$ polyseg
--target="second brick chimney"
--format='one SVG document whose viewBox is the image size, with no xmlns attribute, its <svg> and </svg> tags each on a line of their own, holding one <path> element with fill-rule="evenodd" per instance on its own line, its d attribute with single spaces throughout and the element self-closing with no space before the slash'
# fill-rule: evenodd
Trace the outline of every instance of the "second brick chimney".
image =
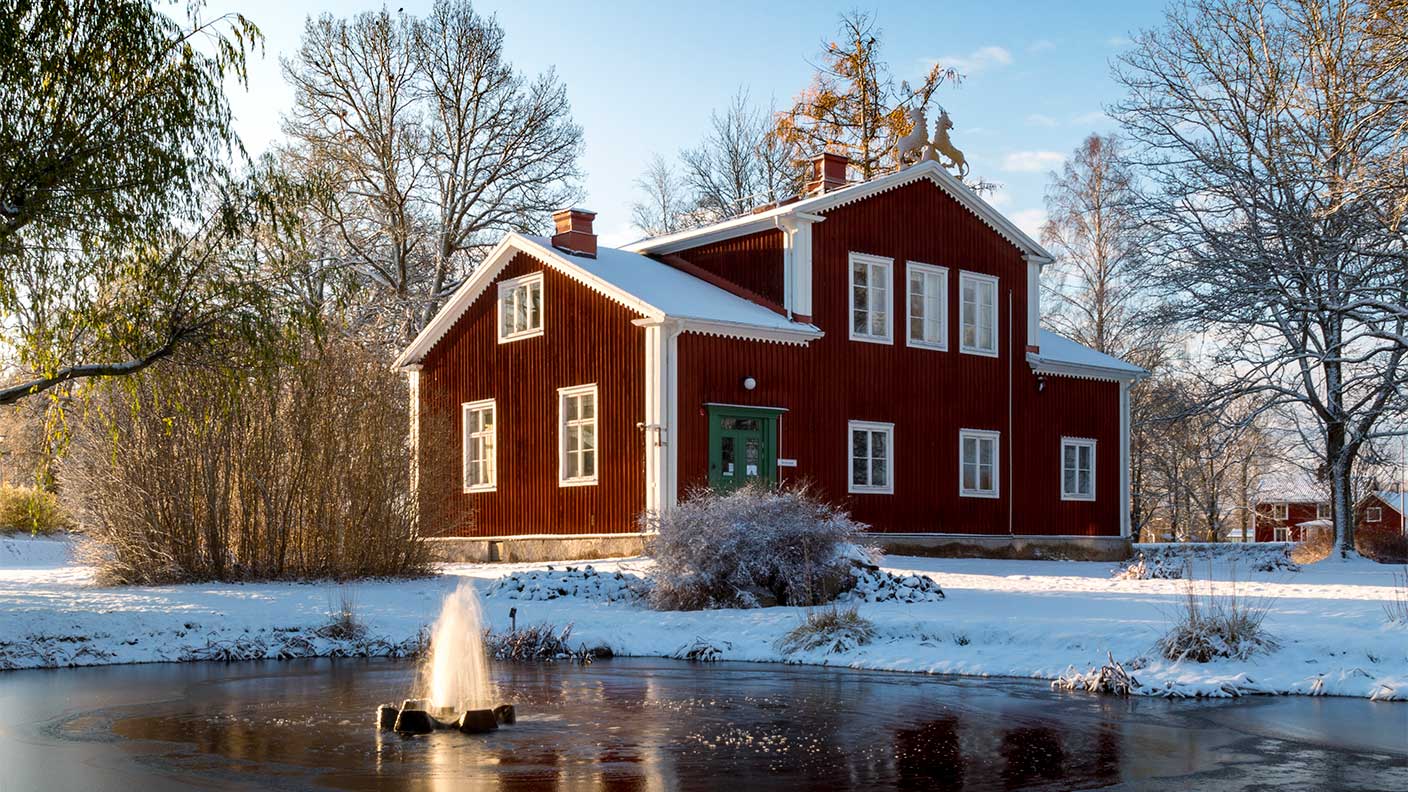
<svg viewBox="0 0 1408 792">
<path fill-rule="evenodd" d="M 823 152 L 811 159 L 811 169 L 805 191 L 808 196 L 832 191 L 846 186 L 849 161 L 847 155 L 830 152 Z"/>
<path fill-rule="evenodd" d="M 559 209 L 553 213 L 556 233 L 551 238 L 552 246 L 573 254 L 594 258 L 597 254 L 597 238 L 593 230 L 593 221 L 596 213 L 590 210 L 581 208 Z"/>
</svg>

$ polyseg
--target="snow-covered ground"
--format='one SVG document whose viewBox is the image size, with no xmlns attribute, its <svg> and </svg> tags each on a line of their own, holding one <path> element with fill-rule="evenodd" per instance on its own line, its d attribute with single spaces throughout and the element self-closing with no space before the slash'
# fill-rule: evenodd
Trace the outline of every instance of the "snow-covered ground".
<svg viewBox="0 0 1408 792">
<path fill-rule="evenodd" d="M 943 601 L 862 603 L 859 611 L 877 625 L 875 641 L 843 654 L 783 655 L 774 644 L 802 621 L 806 611 L 796 608 L 678 612 L 654 612 L 632 598 L 562 597 L 550 600 L 510 598 L 496 580 L 511 573 L 545 569 L 547 565 L 449 565 L 429 579 L 348 584 L 205 584 L 153 587 L 96 588 L 89 569 L 69 562 L 64 542 L 0 538 L 0 668 L 180 660 L 230 656 L 389 653 L 408 651 L 437 614 L 444 596 L 463 582 L 473 583 L 484 597 L 485 617 L 495 629 L 507 628 L 510 608 L 516 608 L 518 623 L 574 624 L 573 640 L 631 655 L 674 655 L 697 643 L 713 646 L 721 659 L 818 663 L 915 672 L 1054 678 L 1073 666 L 1082 671 L 1105 662 L 1107 653 L 1133 666 L 1145 692 L 1208 696 L 1258 692 L 1344 695 L 1408 700 L 1408 625 L 1389 622 L 1383 604 L 1394 599 L 1394 568 L 1365 561 L 1312 564 L 1297 572 L 1235 570 L 1238 593 L 1270 603 L 1266 626 L 1282 646 L 1278 651 L 1245 662 L 1175 663 L 1158 659 L 1152 648 L 1186 593 L 1179 580 L 1113 580 L 1111 563 L 888 557 L 883 567 L 899 575 L 922 575 L 937 581 L 948 595 Z M 329 634 L 325 628 L 346 593 L 367 633 L 353 640 Z M 1221 561 L 1193 567 L 1201 591 L 1209 574 L 1223 593 L 1232 585 L 1232 565 Z M 649 563 L 640 558 L 592 564 L 598 571 L 640 573 Z"/>
</svg>

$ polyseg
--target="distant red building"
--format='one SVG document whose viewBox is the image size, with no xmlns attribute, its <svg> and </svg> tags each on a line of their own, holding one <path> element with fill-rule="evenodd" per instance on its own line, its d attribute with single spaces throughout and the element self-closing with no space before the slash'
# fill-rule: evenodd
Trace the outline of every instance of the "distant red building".
<svg viewBox="0 0 1408 792">
<path fill-rule="evenodd" d="M 1356 523 L 1356 534 L 1360 536 L 1373 532 L 1404 533 L 1404 497 L 1402 493 L 1383 491 L 1370 494 L 1362 499 L 1355 507 Z"/>
<path fill-rule="evenodd" d="M 724 490 L 752 482 L 808 481 L 878 533 L 900 538 L 945 535 L 1007 540 L 1027 538 L 1125 541 L 1128 535 L 1129 386 L 1143 370 L 1038 328 L 1040 273 L 1051 254 L 936 163 L 926 162 L 863 183 L 847 184 L 844 157 L 818 156 L 807 192 L 795 200 L 715 225 L 614 248 L 598 245 L 589 210 L 563 210 L 552 238 L 511 234 L 498 245 L 396 362 L 411 376 L 417 419 L 419 445 L 457 443 L 463 449 L 464 477 L 453 493 L 467 516 L 456 533 L 483 541 L 636 535 L 640 513 L 668 508 L 695 486 Z M 443 435 L 446 424 L 460 426 L 459 436 Z"/>
<path fill-rule="evenodd" d="M 1314 523 L 1332 520 L 1329 501 L 1299 500 L 1258 500 L 1255 510 L 1255 542 L 1272 542 L 1276 541 L 1293 542 L 1303 541 L 1309 532 L 1317 527 Z"/>
</svg>

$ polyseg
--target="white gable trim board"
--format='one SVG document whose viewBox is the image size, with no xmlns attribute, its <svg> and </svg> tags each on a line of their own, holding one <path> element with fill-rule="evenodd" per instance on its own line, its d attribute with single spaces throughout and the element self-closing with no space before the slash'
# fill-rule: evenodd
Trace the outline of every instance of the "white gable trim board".
<svg viewBox="0 0 1408 792">
<path fill-rule="evenodd" d="M 565 256 L 520 234 L 510 232 L 490 253 L 484 261 L 456 291 L 431 321 L 396 359 L 394 367 L 402 368 L 420 362 L 445 336 L 457 321 L 482 295 L 518 253 L 523 253 L 648 319 L 659 320 L 667 318 L 664 311 L 620 287 L 595 275 Z M 681 320 L 685 331 L 744 339 L 804 345 L 823 336 L 822 332 L 814 326 L 790 322 L 783 326 L 768 326 L 690 317 L 675 317 Z M 744 300 L 706 283 L 693 278 L 701 288 L 716 290 L 738 300 Z"/>
</svg>

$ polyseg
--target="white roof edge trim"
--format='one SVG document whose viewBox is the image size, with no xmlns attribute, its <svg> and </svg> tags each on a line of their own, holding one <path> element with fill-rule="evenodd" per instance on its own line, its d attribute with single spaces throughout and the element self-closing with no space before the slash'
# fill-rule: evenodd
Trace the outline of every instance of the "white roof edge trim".
<svg viewBox="0 0 1408 792">
<path fill-rule="evenodd" d="M 1039 354 L 1029 352 L 1026 359 L 1035 373 L 1096 380 L 1124 382 L 1132 382 L 1144 379 L 1149 376 L 1148 372 L 1135 372 L 1099 366 L 1042 359 Z"/>
<path fill-rule="evenodd" d="M 663 318 L 663 312 L 614 286 L 579 268 L 560 255 L 515 232 L 511 232 L 504 237 L 451 296 L 426 326 L 394 361 L 393 368 L 402 369 L 411 364 L 418 363 L 444 336 L 469 307 L 478 299 L 517 252 L 525 253 L 612 299 L 648 317 Z"/>
<path fill-rule="evenodd" d="M 767 328 L 698 318 L 678 317 L 682 331 L 748 340 L 769 341 L 787 344 L 805 345 L 824 336 L 824 332 L 813 326 L 806 326 L 795 329 L 781 328 Z"/>
<path fill-rule="evenodd" d="M 815 214 L 849 204 L 927 178 L 1014 245 L 1043 264 L 1054 260 L 1052 254 L 940 165 L 932 161 L 926 161 L 890 174 L 753 215 L 737 218 L 715 225 L 632 243 L 622 249 L 634 252 L 664 254 L 776 227 L 776 220 L 784 216 Z"/>
</svg>

